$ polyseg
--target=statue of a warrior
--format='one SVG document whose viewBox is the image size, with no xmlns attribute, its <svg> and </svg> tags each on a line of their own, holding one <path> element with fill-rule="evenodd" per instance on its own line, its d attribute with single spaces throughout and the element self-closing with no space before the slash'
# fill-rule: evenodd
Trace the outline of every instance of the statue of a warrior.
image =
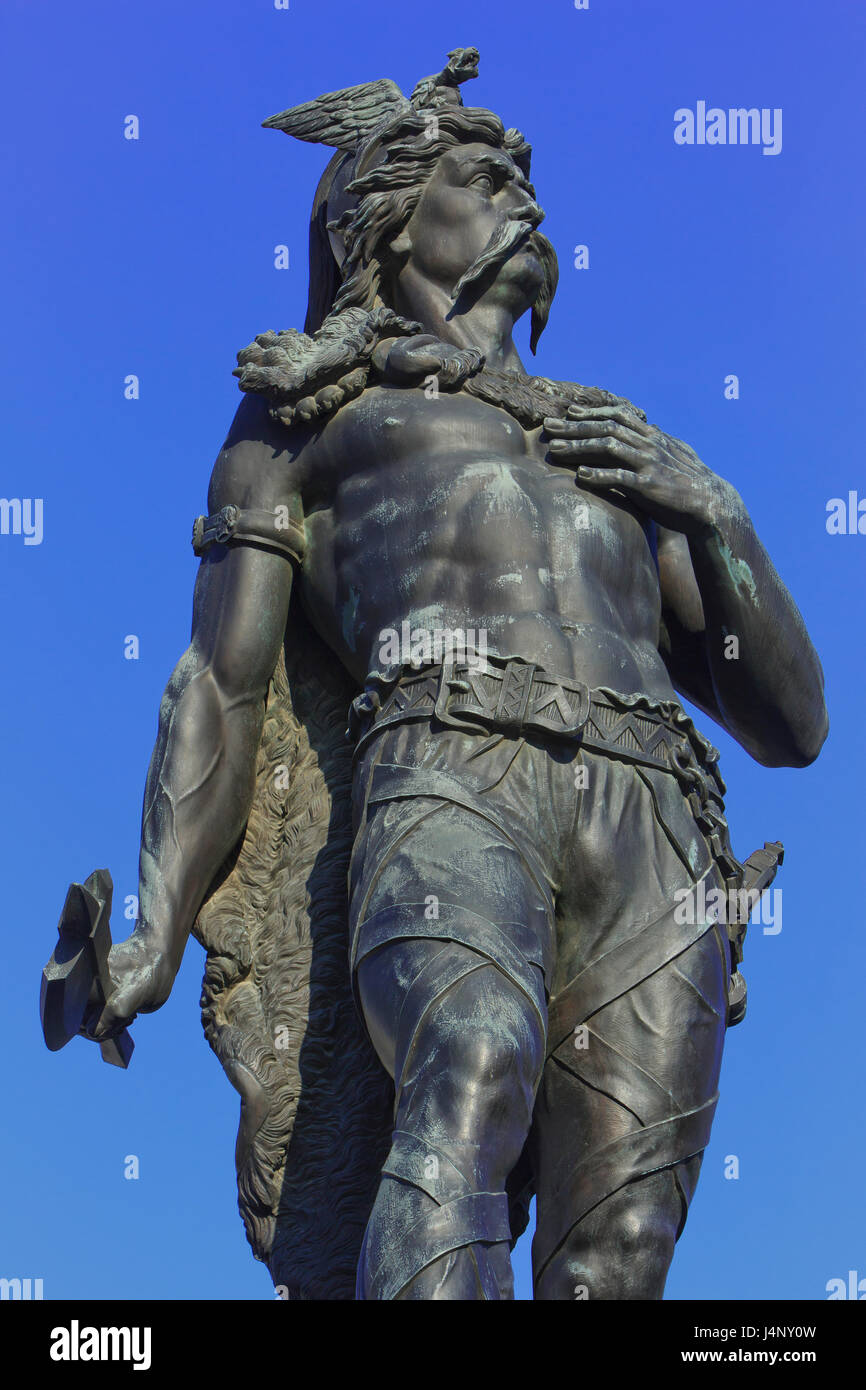
<svg viewBox="0 0 866 1390">
<path fill-rule="evenodd" d="M 749 906 L 774 874 L 782 846 L 771 843 L 741 863 L 729 845 L 717 753 L 678 702 L 686 696 L 765 766 L 804 766 L 816 758 L 828 730 L 821 668 L 795 604 L 773 568 L 737 491 L 630 402 L 607 391 L 527 374 L 511 338 L 515 323 L 530 310 L 532 351 L 550 313 L 558 271 L 530 175 L 530 145 L 489 110 L 463 105 L 460 84 L 477 75 L 478 51 L 462 48 L 407 98 L 387 79 L 337 91 L 272 117 L 264 125 L 335 149 L 316 193 L 311 220 L 309 305 L 304 331 L 265 332 L 238 355 L 242 402 L 216 462 L 192 543 L 200 559 L 191 643 L 167 685 L 143 803 L 139 922 L 130 938 L 110 947 L 108 875 L 73 886 L 44 988 L 43 1018 L 51 1047 L 80 1030 L 125 1063 L 130 1020 L 166 1002 L 191 931 L 208 951 L 202 1010 L 207 1037 L 242 1098 L 237 1154 L 240 1206 L 252 1247 L 289 1298 L 511 1299 L 511 1251 L 537 1195 L 533 1264 L 536 1299 L 660 1299 L 710 1134 L 726 1028 L 742 1016 L 746 991 L 738 969 Z"/>
</svg>

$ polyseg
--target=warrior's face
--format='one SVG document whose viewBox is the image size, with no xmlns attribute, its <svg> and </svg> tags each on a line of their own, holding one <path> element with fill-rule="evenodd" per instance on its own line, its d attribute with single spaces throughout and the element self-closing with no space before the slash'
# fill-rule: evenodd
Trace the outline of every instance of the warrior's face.
<svg viewBox="0 0 866 1390">
<path fill-rule="evenodd" d="M 402 282 L 421 279 L 439 286 L 456 302 L 456 313 L 482 299 L 508 309 L 516 320 L 535 301 L 545 277 L 544 248 L 550 244 L 535 231 L 543 217 L 524 175 L 506 151 L 480 142 L 455 146 L 442 154 L 407 225 L 390 249 L 400 258 L 394 281 L 398 294 Z"/>
</svg>

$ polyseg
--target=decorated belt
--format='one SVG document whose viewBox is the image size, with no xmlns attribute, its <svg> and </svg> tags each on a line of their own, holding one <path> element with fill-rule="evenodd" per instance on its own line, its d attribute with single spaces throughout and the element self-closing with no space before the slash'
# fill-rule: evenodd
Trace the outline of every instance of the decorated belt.
<svg viewBox="0 0 866 1390">
<path fill-rule="evenodd" d="M 402 674 L 392 686 L 382 691 L 370 687 L 353 702 L 348 733 L 356 742 L 356 752 L 387 727 L 408 721 L 434 719 L 442 726 L 468 732 L 500 731 L 514 737 L 534 733 L 551 735 L 624 760 L 681 774 L 686 767 L 694 765 L 696 751 L 710 762 L 718 757 L 676 701 L 657 702 L 640 695 L 626 696 L 603 688 L 591 690 L 580 680 L 553 675 L 531 662 L 488 656 L 483 661 L 447 659 L 440 664 Z"/>
</svg>

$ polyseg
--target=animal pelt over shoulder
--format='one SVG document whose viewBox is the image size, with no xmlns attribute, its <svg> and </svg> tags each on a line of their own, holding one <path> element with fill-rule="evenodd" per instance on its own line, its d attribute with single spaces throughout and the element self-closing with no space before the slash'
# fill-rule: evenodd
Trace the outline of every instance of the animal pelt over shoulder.
<svg viewBox="0 0 866 1390">
<path fill-rule="evenodd" d="M 238 354 L 238 366 L 233 370 L 242 390 L 265 396 L 272 417 L 286 425 L 326 417 L 376 383 L 394 381 L 404 386 L 425 384 L 435 374 L 438 389 L 449 391 L 463 390 L 507 411 L 529 429 L 540 425 L 546 416 L 564 414 L 569 405 L 623 407 L 645 421 L 645 413 L 626 399 L 600 388 L 514 372 L 487 369 L 482 353 L 472 348 L 459 349 L 424 333 L 423 327 L 383 306 L 370 310 L 352 307 L 330 314 L 311 336 L 293 329 L 262 334 Z"/>
</svg>

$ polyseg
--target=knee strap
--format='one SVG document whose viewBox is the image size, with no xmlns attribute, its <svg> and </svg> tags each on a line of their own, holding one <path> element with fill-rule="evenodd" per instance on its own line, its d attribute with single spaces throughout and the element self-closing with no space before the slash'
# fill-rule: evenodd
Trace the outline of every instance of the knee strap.
<svg viewBox="0 0 866 1390">
<path fill-rule="evenodd" d="M 395 1130 L 393 1137 L 392 1149 L 381 1171 L 418 1187 L 440 1205 L 458 1196 L 464 1195 L 474 1190 L 471 1182 L 461 1168 L 446 1151 L 404 1130 Z"/>
</svg>

